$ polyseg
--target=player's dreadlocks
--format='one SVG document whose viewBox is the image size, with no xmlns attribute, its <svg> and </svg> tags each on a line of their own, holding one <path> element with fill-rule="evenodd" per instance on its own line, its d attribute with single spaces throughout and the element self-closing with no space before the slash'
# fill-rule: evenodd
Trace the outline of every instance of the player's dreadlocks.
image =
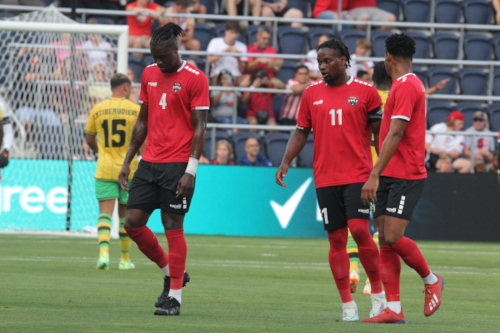
<svg viewBox="0 0 500 333">
<path fill-rule="evenodd" d="M 389 87 L 392 85 L 392 81 L 391 77 L 387 74 L 387 71 L 385 65 L 383 61 L 382 61 L 375 64 L 372 78 L 375 84 L 375 87 L 379 88 L 384 86 Z"/>
<path fill-rule="evenodd" d="M 392 56 L 399 57 L 407 59 L 411 59 L 416 51 L 416 44 L 413 38 L 403 33 L 399 34 L 395 33 L 386 39 L 386 47 L 387 53 L 391 54 Z"/>
<path fill-rule="evenodd" d="M 344 56 L 346 57 L 346 68 L 351 66 L 350 65 L 350 59 L 351 59 L 349 51 L 347 46 L 341 41 L 337 39 L 332 39 L 330 40 L 325 42 L 318 46 L 317 50 L 319 51 L 319 49 L 324 48 L 328 48 L 333 49 L 338 51 L 341 57 Z"/>
<path fill-rule="evenodd" d="M 171 22 L 167 24 L 154 30 L 150 44 L 153 45 L 165 44 L 170 42 L 173 38 L 176 42 L 177 38 L 184 36 L 185 34 L 182 28 L 178 25 Z"/>
</svg>

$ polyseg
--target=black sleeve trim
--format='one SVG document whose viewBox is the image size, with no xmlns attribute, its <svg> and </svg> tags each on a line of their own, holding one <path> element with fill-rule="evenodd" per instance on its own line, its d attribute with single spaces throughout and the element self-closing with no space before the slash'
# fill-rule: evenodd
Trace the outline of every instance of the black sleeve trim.
<svg viewBox="0 0 500 333">
<path fill-rule="evenodd" d="M 383 112 L 381 108 L 379 107 L 369 112 L 368 113 L 368 123 L 370 124 L 382 121 L 383 116 Z"/>
</svg>

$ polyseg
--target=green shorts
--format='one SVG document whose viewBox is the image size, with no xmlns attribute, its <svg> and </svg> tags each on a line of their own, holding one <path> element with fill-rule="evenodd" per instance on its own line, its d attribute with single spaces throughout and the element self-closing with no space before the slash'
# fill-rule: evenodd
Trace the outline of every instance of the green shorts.
<svg viewBox="0 0 500 333">
<path fill-rule="evenodd" d="M 121 189 L 118 182 L 110 181 L 105 181 L 96 179 L 96 196 L 98 201 L 101 201 L 118 198 L 119 203 L 126 204 L 128 199 L 128 192 Z M 129 181 L 129 187 L 131 182 Z"/>
</svg>

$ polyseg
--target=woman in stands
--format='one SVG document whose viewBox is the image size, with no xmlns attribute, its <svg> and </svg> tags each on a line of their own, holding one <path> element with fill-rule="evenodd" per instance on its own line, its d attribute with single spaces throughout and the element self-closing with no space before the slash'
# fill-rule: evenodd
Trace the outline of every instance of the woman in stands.
<svg viewBox="0 0 500 333">
<path fill-rule="evenodd" d="M 230 143 L 226 140 L 221 140 L 217 143 L 216 148 L 216 157 L 212 162 L 211 160 L 210 164 L 217 165 L 235 165 L 235 163 L 233 159 L 233 149 Z"/>
<path fill-rule="evenodd" d="M 240 106 L 242 100 L 240 91 L 236 93 L 229 91 L 212 91 L 211 98 L 212 114 L 216 122 L 229 124 L 233 123 L 233 107 L 236 99 L 237 105 Z M 218 74 L 216 86 L 234 87 L 234 80 L 231 71 L 224 69 Z M 248 122 L 244 119 L 238 116 L 236 116 L 236 124 L 247 124 Z"/>
</svg>

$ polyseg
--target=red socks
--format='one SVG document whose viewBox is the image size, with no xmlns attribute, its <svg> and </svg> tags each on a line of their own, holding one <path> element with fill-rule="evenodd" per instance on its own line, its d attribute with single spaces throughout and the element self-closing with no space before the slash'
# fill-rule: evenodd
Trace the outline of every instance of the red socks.
<svg viewBox="0 0 500 333">
<path fill-rule="evenodd" d="M 428 276 L 431 272 L 427 264 L 425 259 L 422 254 L 415 242 L 408 238 L 403 236 L 398 242 L 391 247 L 392 250 L 398 254 L 401 258 L 408 266 L 412 268 L 423 278 Z"/>
<path fill-rule="evenodd" d="M 343 303 L 345 303 L 353 301 L 350 291 L 349 272 L 349 259 L 346 248 L 348 233 L 347 228 L 343 228 L 332 231 L 328 231 L 328 237 L 330 244 L 329 259 L 330 267 L 332 271 L 334 279 L 340 294 Z"/>
<path fill-rule="evenodd" d="M 372 293 L 376 294 L 383 291 L 379 270 L 379 253 L 378 248 L 369 231 L 369 221 L 361 219 L 353 219 L 348 221 L 348 226 L 353 238 L 358 245 L 359 253 L 359 258 L 370 280 L 372 289 Z"/>
<path fill-rule="evenodd" d="M 177 229 L 175 230 L 165 230 L 165 234 L 167 238 L 168 242 L 169 252 L 169 266 L 171 281 L 171 289 L 175 290 L 182 289 L 184 276 L 185 266 L 187 254 L 187 247 L 184 235 L 183 229 Z"/>
<path fill-rule="evenodd" d="M 401 263 L 400 256 L 395 252 L 389 246 L 385 245 L 380 245 L 380 276 L 384 285 L 387 299 L 388 302 L 393 302 L 400 301 L 400 281 Z"/>
<path fill-rule="evenodd" d="M 167 255 L 163 249 L 160 245 L 156 236 L 147 226 L 145 226 L 135 229 L 125 229 L 130 238 L 134 240 L 137 244 L 139 249 L 152 261 L 156 263 L 160 268 L 163 268 L 169 264 Z"/>
</svg>

